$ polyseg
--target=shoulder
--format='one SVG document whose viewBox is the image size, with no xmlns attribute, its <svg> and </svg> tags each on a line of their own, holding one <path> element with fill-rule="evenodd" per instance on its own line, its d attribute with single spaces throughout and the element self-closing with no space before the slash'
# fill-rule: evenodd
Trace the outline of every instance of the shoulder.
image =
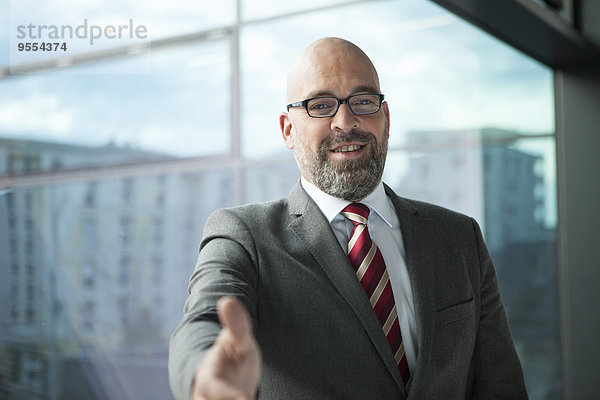
<svg viewBox="0 0 600 400">
<path fill-rule="evenodd" d="M 220 209 L 216 210 L 210 215 L 206 225 L 209 226 L 229 227 L 241 224 L 243 225 L 254 226 L 267 224 L 273 221 L 284 221 L 290 213 L 287 199 L 278 199 L 276 200 L 259 203 L 251 203 L 238 206 Z"/>
<path fill-rule="evenodd" d="M 416 227 L 425 228 L 431 233 L 447 239 L 451 238 L 456 239 L 460 238 L 471 241 L 475 238 L 478 242 L 481 235 L 480 228 L 475 219 L 470 216 L 441 206 L 426 202 L 398 196 L 390 189 L 387 193 L 395 207 L 396 212 L 400 221 L 400 225 L 406 228 Z"/>
<path fill-rule="evenodd" d="M 262 203 L 256 203 L 227 208 L 219 209 L 213 212 L 205 223 L 200 246 L 201 256 L 204 252 L 204 258 L 212 251 L 221 254 L 227 253 L 231 255 L 239 251 L 251 257 L 253 262 L 257 262 L 256 256 L 258 247 L 267 243 L 278 233 L 284 229 L 283 224 L 289 223 L 286 216 L 287 205 L 284 199 Z"/>
<path fill-rule="evenodd" d="M 439 221 L 446 220 L 452 222 L 471 222 L 473 218 L 465 214 L 434 204 L 418 200 L 404 198 L 400 198 L 401 201 L 413 208 L 418 215 L 424 218 Z"/>
<path fill-rule="evenodd" d="M 250 203 L 233 207 L 220 209 L 214 212 L 209 218 L 207 224 L 218 222 L 230 222 L 233 220 L 253 225 L 258 224 L 265 226 L 265 224 L 276 225 L 289 224 L 293 220 L 293 216 L 303 214 L 308 209 L 312 201 L 299 182 L 292 190 L 287 197 L 264 202 Z"/>
</svg>

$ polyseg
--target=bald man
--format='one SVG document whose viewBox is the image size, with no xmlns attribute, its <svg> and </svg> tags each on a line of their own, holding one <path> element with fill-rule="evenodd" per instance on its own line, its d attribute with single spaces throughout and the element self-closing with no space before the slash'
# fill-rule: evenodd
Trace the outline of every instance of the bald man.
<svg viewBox="0 0 600 400">
<path fill-rule="evenodd" d="M 176 399 L 472 399 L 527 399 L 521 364 L 517 357 L 491 262 L 477 223 L 469 217 L 436 206 L 399 197 L 381 181 L 386 157 L 390 123 L 389 109 L 380 88 L 377 72 L 368 57 L 356 45 L 338 38 L 324 38 L 312 44 L 299 55 L 290 68 L 287 87 L 287 110 L 279 118 L 284 144 L 293 151 L 302 178 L 286 199 L 216 211 L 207 221 L 195 270 L 191 278 L 183 320 L 171 337 L 169 367 L 171 387 Z"/>
</svg>

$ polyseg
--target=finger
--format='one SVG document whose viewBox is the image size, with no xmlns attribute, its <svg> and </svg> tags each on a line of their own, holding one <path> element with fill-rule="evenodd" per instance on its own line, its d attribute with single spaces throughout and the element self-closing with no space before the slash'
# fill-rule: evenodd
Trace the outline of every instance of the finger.
<svg viewBox="0 0 600 400">
<path fill-rule="evenodd" d="M 251 319 L 244 305 L 238 300 L 232 297 L 224 297 L 218 301 L 218 314 L 220 322 L 224 328 L 228 328 L 231 333 L 233 340 L 241 344 L 247 344 L 249 339 L 251 338 Z"/>
</svg>

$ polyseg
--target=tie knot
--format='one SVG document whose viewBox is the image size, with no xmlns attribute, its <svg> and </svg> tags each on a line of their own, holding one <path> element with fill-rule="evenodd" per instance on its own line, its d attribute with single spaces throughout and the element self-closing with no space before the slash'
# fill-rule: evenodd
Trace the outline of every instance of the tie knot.
<svg viewBox="0 0 600 400">
<path fill-rule="evenodd" d="M 342 210 L 341 214 L 347 218 L 354 224 L 366 224 L 367 222 L 370 211 L 370 209 L 367 205 L 360 203 L 351 203 Z"/>
</svg>

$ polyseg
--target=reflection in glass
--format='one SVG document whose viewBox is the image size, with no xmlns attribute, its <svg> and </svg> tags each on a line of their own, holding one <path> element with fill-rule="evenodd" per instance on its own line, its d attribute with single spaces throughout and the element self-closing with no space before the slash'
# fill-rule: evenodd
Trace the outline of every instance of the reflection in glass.
<svg viewBox="0 0 600 400">
<path fill-rule="evenodd" d="M 249 20 L 260 19 L 285 14 L 304 11 L 324 7 L 331 6 L 335 4 L 342 4 L 348 2 L 348 0 L 307 0 L 300 2 L 291 2 L 272 0 L 241 0 L 241 12 L 243 20 Z"/>
<path fill-rule="evenodd" d="M 88 206 L 89 186 L 87 182 L 45 186 L 7 192 L 0 195 L 0 235 L 16 238 L 10 246 L 0 245 L 0 269 L 2 296 L 0 335 L 0 372 L 2 376 L 1 398 L 39 398 L 43 392 L 54 398 L 166 399 L 171 397 L 166 379 L 166 343 L 179 318 L 179 312 L 186 296 L 185 288 L 197 255 L 197 247 L 205 220 L 214 209 L 234 203 L 231 197 L 232 172 L 215 170 L 211 172 L 189 173 L 94 181 L 94 208 Z M 20 233 L 30 220 L 31 235 L 37 246 L 26 250 L 27 236 Z M 156 207 L 155 199 L 165 185 L 169 188 L 163 199 L 163 208 Z M 30 210 L 26 204 L 28 196 L 33 205 Z M 123 187 L 127 187 L 127 198 L 123 197 Z M 9 377 L 3 374 L 10 369 L 14 370 Z M 91 240 L 95 243 L 93 247 L 84 245 Z M 5 224 L 7 218 L 13 220 L 14 224 Z"/>
<path fill-rule="evenodd" d="M 402 196 L 429 201 L 473 216 L 480 224 L 494 265 L 519 355 L 523 365 L 531 399 L 561 399 L 560 339 L 559 335 L 557 279 L 555 182 L 554 136 L 542 136 L 523 138 L 519 133 L 492 129 L 458 131 L 426 131 L 409 133 L 406 147 L 392 152 L 383 178 Z"/>
<path fill-rule="evenodd" d="M 266 165 L 260 165 L 249 167 L 246 172 L 245 182 L 246 186 L 246 201 L 251 202 L 261 202 L 279 198 L 286 197 L 294 186 L 299 182 L 300 174 L 296 165 L 292 157 L 286 157 L 266 163 Z"/>
<path fill-rule="evenodd" d="M 287 68 L 298 51 L 320 37 L 337 36 L 353 41 L 369 55 L 378 70 L 382 92 L 389 104 L 391 117 L 390 145 L 402 145 L 407 131 L 421 130 L 474 129 L 492 127 L 526 132 L 530 134 L 554 132 L 552 71 L 434 4 L 417 0 L 369 2 L 250 25 L 241 30 L 242 114 L 243 151 L 245 156 L 254 158 L 284 151 L 279 141 L 272 139 L 278 136 L 278 126 L 273 117 L 285 110 L 285 93 Z M 358 18 L 361 22 L 361 30 L 346 22 Z"/>
<path fill-rule="evenodd" d="M 68 70 L 0 80 L 0 148 L 9 149 L 6 171 L 12 174 L 135 161 L 228 152 L 230 140 L 229 135 L 230 86 L 228 46 L 227 40 L 154 51 L 151 60 L 152 70 L 151 74 L 74 74 Z M 116 64 L 125 64 L 136 61 L 127 59 L 110 62 Z M 94 69 L 94 65 L 77 67 L 79 69 Z"/>
</svg>

